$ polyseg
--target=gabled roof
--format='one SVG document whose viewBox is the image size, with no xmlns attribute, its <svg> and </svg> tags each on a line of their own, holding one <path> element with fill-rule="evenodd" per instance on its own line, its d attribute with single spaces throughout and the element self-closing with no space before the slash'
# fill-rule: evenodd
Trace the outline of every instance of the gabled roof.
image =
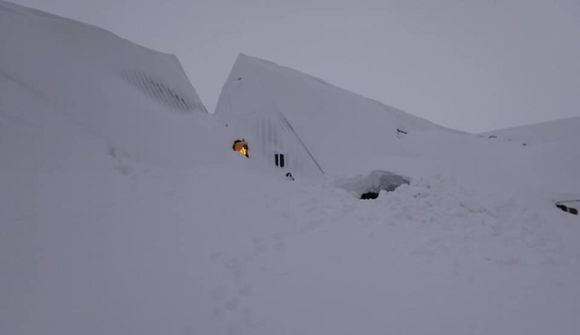
<svg viewBox="0 0 580 335">
<path fill-rule="evenodd" d="M 359 169 L 367 162 L 377 158 L 382 159 L 403 150 L 398 139 L 397 128 L 411 133 L 421 131 L 435 130 L 446 131 L 446 129 L 397 109 L 337 87 L 322 80 L 289 68 L 279 66 L 271 62 L 240 54 L 222 91 L 216 110 L 216 116 L 229 120 L 251 115 L 256 112 L 265 113 L 280 113 L 291 125 L 296 134 L 305 144 L 324 170 L 334 173 Z"/>
</svg>

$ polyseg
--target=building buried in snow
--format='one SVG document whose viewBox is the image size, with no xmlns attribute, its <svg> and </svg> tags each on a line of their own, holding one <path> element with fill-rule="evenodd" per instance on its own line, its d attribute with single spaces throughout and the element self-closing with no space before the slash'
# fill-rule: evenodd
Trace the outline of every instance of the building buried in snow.
<svg viewBox="0 0 580 335">
<path fill-rule="evenodd" d="M 288 121 L 283 115 L 275 111 L 262 111 L 228 118 L 228 126 L 235 132 L 233 136 L 244 136 L 242 141 L 236 139 L 233 143 L 233 150 L 239 152 L 246 157 L 250 157 L 248 151 L 251 146 L 251 159 L 261 161 L 266 166 L 271 166 L 293 174 L 311 176 L 323 175 L 324 171 L 320 165 Z"/>
<path fill-rule="evenodd" d="M 291 172 L 296 176 L 345 175 L 367 174 L 364 178 L 370 178 L 370 171 L 385 167 L 385 160 L 400 149 L 402 128 L 406 135 L 418 131 L 442 128 L 428 121 L 347 91 L 305 74 L 267 61 L 241 54 L 238 58 L 222 91 L 217 106 L 215 115 L 227 124 L 232 134 L 232 140 L 244 137 L 252 149 L 251 158 L 262 161 L 265 165 Z"/>
</svg>

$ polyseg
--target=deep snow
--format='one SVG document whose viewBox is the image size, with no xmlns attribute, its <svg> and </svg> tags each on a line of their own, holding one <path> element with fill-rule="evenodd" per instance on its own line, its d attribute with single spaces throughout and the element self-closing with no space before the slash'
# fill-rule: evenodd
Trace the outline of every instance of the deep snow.
<svg viewBox="0 0 580 335">
<path fill-rule="evenodd" d="M 559 211 L 552 202 L 580 194 L 579 128 L 569 121 L 519 128 L 518 134 L 496 131 L 497 139 L 449 130 L 332 86 L 295 71 L 248 56 L 240 56 L 225 87 L 216 115 L 207 114 L 175 58 L 144 49 L 102 30 L 0 1 L 0 334 L 574 334 L 580 330 L 580 287 L 580 218 Z M 293 182 L 285 179 L 281 171 L 257 159 L 246 159 L 231 150 L 231 140 L 255 128 L 239 119 L 255 114 L 283 113 L 328 173 L 299 176 Z M 348 183 L 364 180 L 374 169 L 397 172 L 412 179 L 392 192 L 382 192 L 377 200 L 361 201 Z M 159 90 L 138 80 L 145 76 L 168 88 Z M 559 133 L 558 141 L 545 141 L 545 134 Z M 170 103 L 171 91 L 184 98 Z M 409 132 L 403 136 L 395 132 L 400 127 Z M 352 141 L 340 147 L 335 139 Z"/>
</svg>

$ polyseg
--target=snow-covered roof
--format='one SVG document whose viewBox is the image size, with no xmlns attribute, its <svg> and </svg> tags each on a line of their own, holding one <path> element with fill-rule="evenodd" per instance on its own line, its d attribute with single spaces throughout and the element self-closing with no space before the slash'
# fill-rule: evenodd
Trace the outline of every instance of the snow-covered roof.
<svg viewBox="0 0 580 335">
<path fill-rule="evenodd" d="M 216 115 L 227 120 L 248 117 L 257 114 L 279 114 L 289 122 L 299 138 L 304 142 L 325 171 L 332 173 L 339 173 L 365 170 L 364 162 L 380 159 L 401 152 L 398 129 L 411 133 L 425 131 L 451 131 L 430 122 L 397 109 L 358 95 L 301 72 L 260 59 L 240 54 L 222 91 L 216 110 Z"/>
<path fill-rule="evenodd" d="M 171 165 L 195 160 L 205 156 L 199 149 L 198 157 L 193 157 L 190 143 L 204 141 L 212 134 L 206 130 L 205 120 L 210 117 L 175 56 L 159 52 L 140 46 L 97 27 L 12 4 L 0 0 L 0 109 L 5 113 L 15 113 L 19 119 L 39 120 L 35 113 L 46 113 L 53 110 L 92 133 L 101 136 L 131 152 L 135 159 Z M 22 108 L 35 103 L 42 108 Z M 191 140 L 184 143 L 184 137 Z M 26 109 L 22 113 L 15 110 Z"/>
<path fill-rule="evenodd" d="M 96 28 L 0 1 L 0 334 L 253 334 L 523 334 L 578 334 L 580 302 L 580 227 L 577 216 L 556 209 L 554 200 L 578 199 L 580 184 L 580 154 L 577 149 L 580 125 L 566 122 L 519 128 L 529 145 L 495 139 L 453 132 L 294 71 L 250 57 L 240 56 L 225 87 L 216 116 L 205 113 L 174 57 L 144 49 Z M 284 178 L 285 169 L 318 175 L 315 159 L 328 174 L 347 175 L 343 178 Z M 232 142 L 239 136 L 248 139 L 250 160 L 232 151 Z M 394 192 L 382 192 L 375 201 L 359 201 L 356 192 L 387 190 L 402 183 Z M 285 167 L 264 168 L 260 156 L 272 167 L 275 153 L 285 153 Z M 544 142 L 543 134 L 557 134 L 555 142 Z M 386 172 L 399 171 L 411 180 Z"/>
</svg>

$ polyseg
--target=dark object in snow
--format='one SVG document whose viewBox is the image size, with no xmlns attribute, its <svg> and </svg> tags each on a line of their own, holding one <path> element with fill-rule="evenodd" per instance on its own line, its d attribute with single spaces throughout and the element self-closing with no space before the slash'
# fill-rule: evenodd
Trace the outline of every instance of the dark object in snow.
<svg viewBox="0 0 580 335">
<path fill-rule="evenodd" d="M 527 143 L 522 143 L 522 146 L 527 146 Z"/>
<path fill-rule="evenodd" d="M 399 134 L 403 134 L 407 135 L 408 133 L 405 131 L 398 128 L 396 130 L 398 135 Z"/>
<path fill-rule="evenodd" d="M 289 180 L 295 181 L 295 179 L 291 173 L 289 172 L 286 174 L 286 178 Z"/>
<path fill-rule="evenodd" d="M 368 175 L 350 178 L 339 183 L 339 187 L 343 188 L 349 192 L 356 194 L 361 199 L 376 199 L 379 195 L 381 191 L 389 192 L 393 191 L 403 184 L 410 184 L 410 179 L 391 172 L 379 170 L 375 170 Z"/>
<path fill-rule="evenodd" d="M 497 135 L 489 135 L 488 138 L 491 139 L 496 139 L 497 137 Z"/>
<path fill-rule="evenodd" d="M 240 81 L 242 80 L 242 77 L 238 77 L 237 80 Z"/>
<path fill-rule="evenodd" d="M 570 207 L 570 203 L 579 205 L 580 207 L 580 200 L 569 200 L 565 201 L 558 201 L 555 203 L 556 207 L 560 209 L 565 212 L 575 215 L 578 215 L 578 209 L 573 207 Z M 569 204 L 567 205 L 563 204 L 565 203 Z"/>
<path fill-rule="evenodd" d="M 361 194 L 360 199 L 363 200 L 375 199 L 378 198 L 379 194 L 379 193 L 370 191 L 372 192 L 368 192 Z"/>
<path fill-rule="evenodd" d="M 283 154 L 277 153 L 274 155 L 275 161 L 275 165 L 278 167 L 284 168 L 285 166 L 285 155 Z"/>
</svg>

